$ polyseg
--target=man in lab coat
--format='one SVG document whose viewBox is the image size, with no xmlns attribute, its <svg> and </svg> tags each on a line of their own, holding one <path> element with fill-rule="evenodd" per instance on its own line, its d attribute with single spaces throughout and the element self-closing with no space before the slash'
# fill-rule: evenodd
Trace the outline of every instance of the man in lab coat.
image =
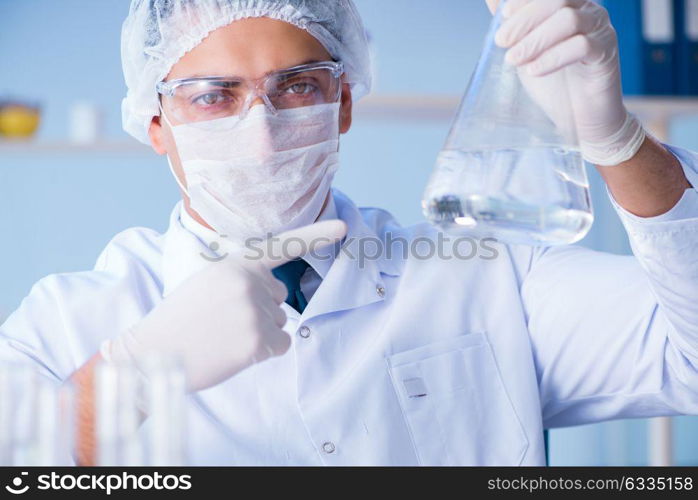
<svg viewBox="0 0 698 500">
<path fill-rule="evenodd" d="M 188 376 L 187 414 L 192 464 L 398 464 L 544 465 L 544 429 L 621 418 L 698 413 L 698 192 L 698 156 L 658 144 L 626 110 L 622 102 L 616 37 L 605 11 L 588 0 L 510 0 L 496 42 L 509 50 L 507 58 L 535 81 L 566 68 L 584 156 L 598 166 L 632 242 L 635 257 L 607 255 L 576 247 L 542 248 L 496 244 L 496 259 L 421 259 L 398 252 L 369 259 L 354 258 L 365 240 L 437 241 L 437 231 L 426 224 L 402 229 L 384 210 L 357 208 L 346 196 L 329 188 L 337 163 L 338 137 L 351 127 L 352 100 L 369 91 L 370 75 L 364 30 L 351 0 L 200 0 L 134 1 L 123 31 L 124 68 L 129 91 L 124 103 L 125 130 L 167 156 L 184 198 L 172 213 L 167 233 L 132 228 L 114 237 L 91 272 L 44 277 L 0 330 L 0 359 L 32 362 L 51 378 L 90 388 L 96 363 L 138 362 L 151 352 L 178 355 Z M 81 434 L 79 462 L 94 463 L 94 399 L 83 390 L 79 407 Z M 240 250 L 242 242 L 270 233 L 278 236 L 254 259 Z M 330 244 L 308 253 L 310 243 L 344 241 L 347 253 Z M 272 257 L 282 249 L 286 263 Z"/>
</svg>

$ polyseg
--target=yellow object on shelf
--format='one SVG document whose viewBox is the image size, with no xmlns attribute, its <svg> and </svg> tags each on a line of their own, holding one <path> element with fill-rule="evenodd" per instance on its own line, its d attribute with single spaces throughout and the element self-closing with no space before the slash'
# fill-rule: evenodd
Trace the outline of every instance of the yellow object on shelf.
<svg viewBox="0 0 698 500">
<path fill-rule="evenodd" d="M 27 138 L 33 136 L 38 128 L 40 121 L 40 112 L 38 108 L 34 108 L 22 105 L 10 104 L 0 106 L 0 135 L 12 138 Z"/>
</svg>

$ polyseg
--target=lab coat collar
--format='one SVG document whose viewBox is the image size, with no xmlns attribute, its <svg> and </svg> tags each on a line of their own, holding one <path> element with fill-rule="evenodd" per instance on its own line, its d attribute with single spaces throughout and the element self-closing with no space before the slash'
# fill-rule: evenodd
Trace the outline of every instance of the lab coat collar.
<svg viewBox="0 0 698 500">
<path fill-rule="evenodd" d="M 327 275 L 300 317 L 300 321 L 306 321 L 314 317 L 340 311 L 353 309 L 385 300 L 388 294 L 384 280 L 384 275 L 397 276 L 401 273 L 401 263 L 387 259 L 385 251 L 376 256 L 372 248 L 370 254 L 373 258 L 361 258 L 360 250 L 367 240 L 372 242 L 383 241 L 382 227 L 372 227 L 365 222 L 359 209 L 341 192 L 334 190 L 334 196 L 337 208 L 337 216 L 347 224 L 348 229 L 347 236 L 342 243 L 341 249 Z"/>
<path fill-rule="evenodd" d="M 382 211 L 374 211 L 381 215 L 377 217 L 364 217 L 360 209 L 341 191 L 334 189 L 333 191 L 335 204 L 337 208 L 337 217 L 348 225 L 347 238 L 342 242 L 342 246 L 352 250 L 357 250 L 361 241 L 367 239 L 381 242 L 385 248 L 386 232 L 391 229 L 398 227 L 387 213 Z M 376 256 L 365 261 L 373 262 L 380 273 L 392 276 L 400 276 L 404 262 L 399 259 L 388 259 L 389 254 L 383 251 Z M 358 252 L 352 252 L 344 251 L 339 255 L 345 257 L 352 256 L 358 258 Z M 374 247 L 369 247 L 369 254 L 373 254 Z M 357 262 L 357 267 L 361 267 L 361 262 Z"/>
<path fill-rule="evenodd" d="M 381 274 L 396 276 L 400 275 L 402 262 L 388 259 L 385 252 L 375 258 L 361 260 L 358 252 L 362 240 L 384 241 L 384 222 L 380 217 L 366 224 L 358 208 L 340 191 L 332 190 L 333 197 L 319 220 L 339 218 L 347 224 L 348 232 L 340 251 L 331 246 L 315 251 L 316 257 L 309 255 L 305 257 L 323 279 L 323 283 L 304 313 L 303 318 L 336 310 L 350 309 L 368 302 L 383 299 L 377 293 L 377 287 L 382 286 Z M 166 297 L 189 277 L 213 262 L 223 261 L 227 255 L 218 248 L 225 248 L 222 241 L 217 247 L 212 240 L 208 242 L 202 232 L 198 231 L 204 238 L 198 236 L 184 226 L 181 219 L 182 205 L 181 200 L 171 213 L 169 228 L 165 236 L 163 251 L 163 293 Z M 326 303 L 325 290 L 336 287 L 340 294 L 332 299 L 333 303 Z M 216 237 L 215 233 L 211 231 L 209 236 Z M 353 294 L 354 289 L 363 291 Z"/>
<path fill-rule="evenodd" d="M 182 284 L 185 280 L 211 263 L 220 261 L 222 256 L 211 249 L 215 247 L 212 240 L 207 247 L 202 239 L 184 227 L 181 220 L 182 202 L 180 201 L 171 212 L 169 229 L 165 235 L 163 250 L 163 296 L 166 297 Z"/>
<path fill-rule="evenodd" d="M 337 252 L 334 246 L 327 246 L 317 249 L 303 257 L 303 258 L 317 273 L 323 280 L 326 277 L 334 261 Z M 336 205 L 333 192 L 328 198 L 328 203 L 317 220 L 318 222 L 337 219 L 338 217 Z"/>
</svg>

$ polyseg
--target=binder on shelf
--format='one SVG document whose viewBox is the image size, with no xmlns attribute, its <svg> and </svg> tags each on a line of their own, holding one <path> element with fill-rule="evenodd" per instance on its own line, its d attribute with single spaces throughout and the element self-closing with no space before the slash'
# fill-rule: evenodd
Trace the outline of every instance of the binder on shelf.
<svg viewBox="0 0 698 500">
<path fill-rule="evenodd" d="M 641 47 L 642 43 L 642 10 L 639 0 L 605 0 L 601 2 L 609 13 L 611 21 L 617 32 L 623 85 L 623 91 L 625 95 L 644 95 L 643 64 Z"/>
<path fill-rule="evenodd" d="M 613 24 L 618 34 L 624 94 L 629 95 L 674 95 L 678 93 L 676 62 L 677 43 L 676 38 L 675 0 L 603 0 L 603 4 L 609 12 Z"/>
<path fill-rule="evenodd" d="M 674 0 L 642 0 L 643 40 L 645 89 L 648 95 L 674 95 L 678 93 L 676 78 L 676 34 L 674 12 Z"/>
<path fill-rule="evenodd" d="M 677 35 L 677 78 L 679 94 L 683 95 L 694 96 L 698 95 L 698 0 L 675 0 L 675 4 Z"/>
</svg>

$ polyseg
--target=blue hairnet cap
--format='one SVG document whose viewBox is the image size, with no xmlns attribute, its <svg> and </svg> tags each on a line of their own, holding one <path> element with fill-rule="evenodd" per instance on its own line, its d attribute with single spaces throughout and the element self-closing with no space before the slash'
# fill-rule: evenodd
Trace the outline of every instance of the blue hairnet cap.
<svg viewBox="0 0 698 500">
<path fill-rule="evenodd" d="M 122 64 L 128 92 L 122 104 L 123 127 L 126 132 L 145 144 L 149 144 L 148 129 L 153 117 L 159 115 L 158 96 L 155 85 L 164 79 L 177 61 L 199 44 L 213 31 L 240 19 L 266 17 L 287 22 L 307 31 L 321 43 L 333 58 L 344 63 L 347 82 L 351 85 L 355 100 L 369 93 L 371 85 L 370 57 L 365 28 L 352 0 L 133 0 L 122 30 Z"/>
</svg>

